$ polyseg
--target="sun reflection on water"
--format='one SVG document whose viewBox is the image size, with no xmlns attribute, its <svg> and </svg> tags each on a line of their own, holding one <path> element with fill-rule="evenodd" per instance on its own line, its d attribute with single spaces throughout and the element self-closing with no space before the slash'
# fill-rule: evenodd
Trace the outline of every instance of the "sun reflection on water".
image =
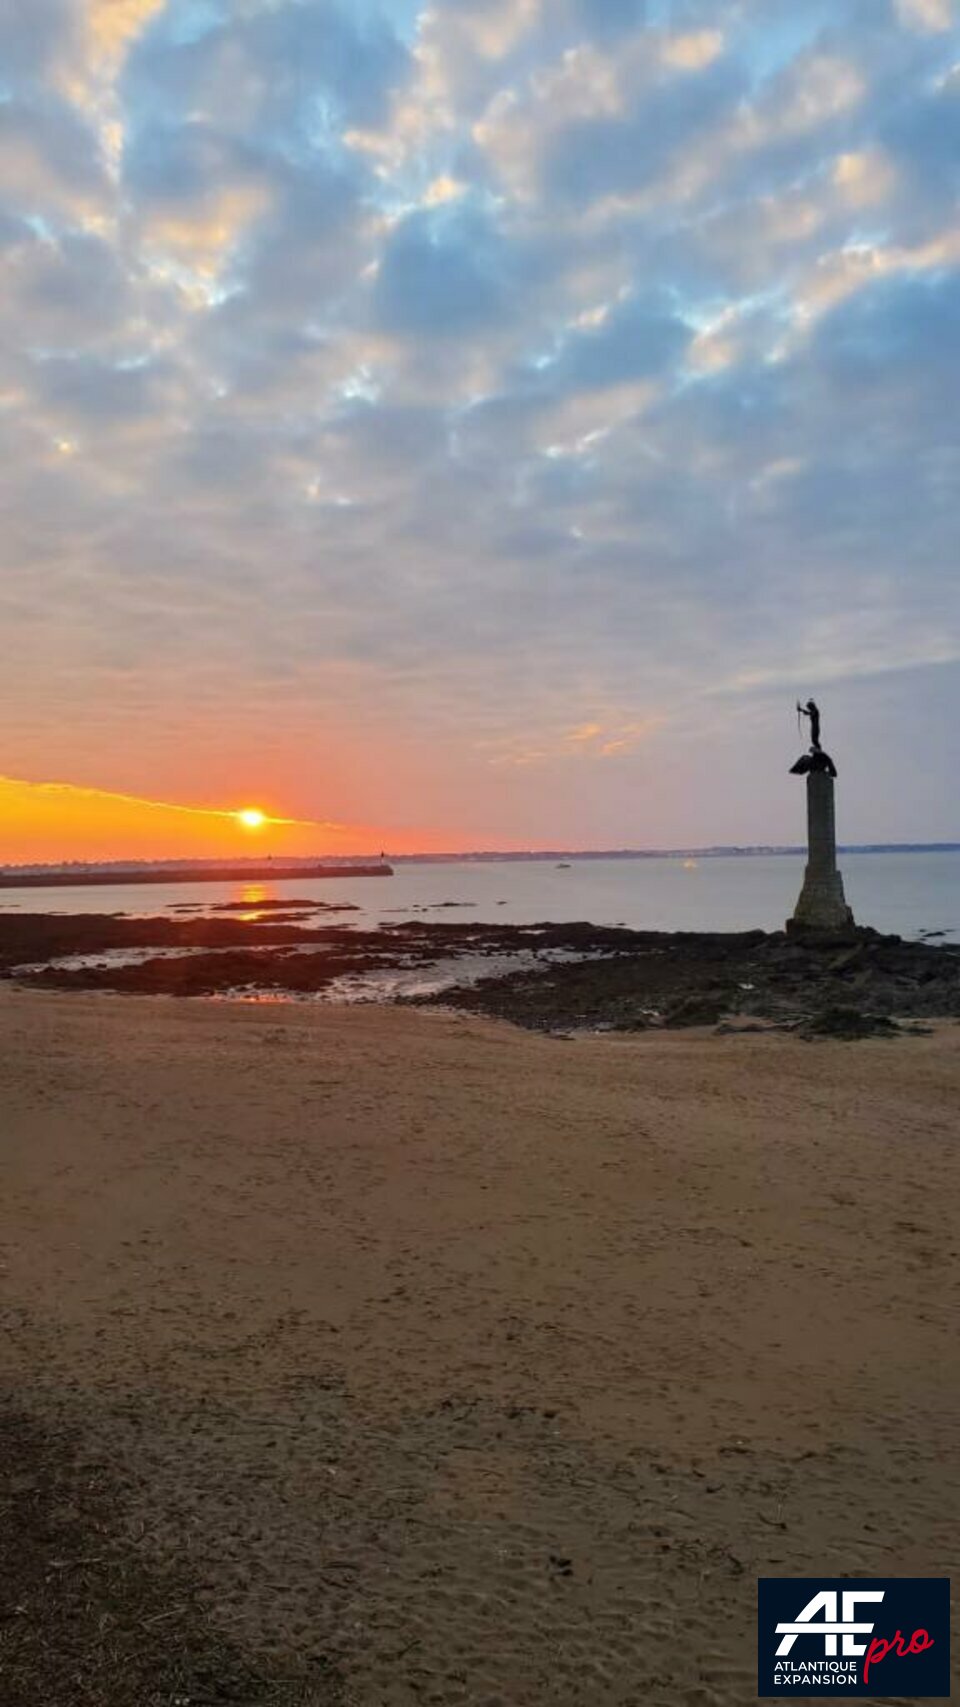
<svg viewBox="0 0 960 1707">
<path fill-rule="evenodd" d="M 236 899 L 246 909 L 236 915 L 240 920 L 248 922 L 259 922 L 263 917 L 262 907 L 264 903 L 275 900 L 276 896 L 268 886 L 262 883 L 247 883 L 242 885 Z"/>
</svg>

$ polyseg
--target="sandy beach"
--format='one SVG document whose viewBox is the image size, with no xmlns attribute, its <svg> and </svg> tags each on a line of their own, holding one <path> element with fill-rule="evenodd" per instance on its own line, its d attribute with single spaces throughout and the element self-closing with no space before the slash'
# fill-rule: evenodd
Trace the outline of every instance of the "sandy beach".
<svg viewBox="0 0 960 1707">
<path fill-rule="evenodd" d="M 4 991 L 0 997 L 4 1430 L 0 1698 L 6 1707 L 173 1707 L 174 1701 L 469 1707 L 731 1707 L 755 1699 L 755 1577 L 759 1575 L 947 1575 L 958 1557 L 957 1146 L 960 1026 L 944 1021 L 928 1035 L 845 1043 L 696 1031 L 557 1040 L 466 1013 L 262 1004 L 249 1006 Z"/>
</svg>

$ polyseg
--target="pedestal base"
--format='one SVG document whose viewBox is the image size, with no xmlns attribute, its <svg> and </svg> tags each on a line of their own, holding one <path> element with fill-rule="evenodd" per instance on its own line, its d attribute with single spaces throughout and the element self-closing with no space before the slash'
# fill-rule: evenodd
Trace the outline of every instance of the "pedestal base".
<svg viewBox="0 0 960 1707">
<path fill-rule="evenodd" d="M 787 923 L 787 931 L 812 931 L 845 932 L 855 928 L 853 915 L 846 903 L 842 880 L 836 864 L 836 841 L 834 811 L 834 776 L 821 766 L 809 770 L 807 776 L 808 858 L 805 870 L 804 883 L 791 921 Z"/>
<path fill-rule="evenodd" d="M 792 919 L 787 922 L 787 930 L 847 930 L 855 926 L 853 914 L 846 902 L 841 874 L 835 868 L 832 872 L 814 871 L 808 863 L 806 868 L 804 882 Z"/>
</svg>

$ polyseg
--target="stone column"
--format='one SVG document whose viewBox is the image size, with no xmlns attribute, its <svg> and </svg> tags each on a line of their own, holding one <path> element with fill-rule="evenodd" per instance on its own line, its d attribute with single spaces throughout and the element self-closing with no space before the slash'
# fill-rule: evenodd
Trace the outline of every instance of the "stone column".
<svg viewBox="0 0 960 1707">
<path fill-rule="evenodd" d="M 820 930 L 843 930 L 855 927 L 852 911 L 846 904 L 841 874 L 837 868 L 834 799 L 834 779 L 827 771 L 820 770 L 807 773 L 808 855 L 803 886 L 792 919 L 787 922 L 787 931 Z"/>
</svg>

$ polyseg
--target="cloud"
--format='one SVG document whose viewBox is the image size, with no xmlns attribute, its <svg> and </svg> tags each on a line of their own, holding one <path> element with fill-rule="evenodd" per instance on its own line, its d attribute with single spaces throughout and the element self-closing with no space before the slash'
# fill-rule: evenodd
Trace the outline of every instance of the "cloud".
<svg viewBox="0 0 960 1707">
<path fill-rule="evenodd" d="M 41 776 L 108 754 L 136 793 L 135 769 L 235 774 L 253 752 L 284 768 L 299 816 L 314 817 L 318 741 L 337 796 L 320 816 L 380 823 L 382 800 L 426 823 L 473 812 L 490 833 L 575 840 L 583 814 L 610 840 L 628 841 L 637 777 L 679 768 L 703 812 L 756 814 L 746 779 L 718 793 L 719 759 L 698 772 L 695 736 L 715 719 L 730 765 L 740 758 L 740 711 L 785 683 L 855 696 L 867 679 L 950 668 L 960 446 L 956 429 L 958 52 L 951 9 L 939 0 L 833 7 L 790 0 L 645 6 L 630 0 L 437 0 L 419 9 L 318 0 L 4 5 L 0 0 L 7 174 L 0 184 L 0 451 L 5 459 L 0 604 L 11 641 L 3 767 Z M 686 804 L 662 796 L 678 839 L 694 839 Z"/>
<path fill-rule="evenodd" d="M 614 718 L 607 722 L 590 721 L 569 729 L 540 732 L 537 736 L 528 732 L 497 747 L 487 761 L 493 767 L 521 768 L 564 765 L 571 761 L 590 762 L 624 758 L 645 742 L 662 726 L 664 719 L 658 715 L 651 715 L 640 721 L 624 721 Z"/>
<path fill-rule="evenodd" d="M 948 31 L 956 24 L 956 14 L 951 0 L 896 0 L 898 14 L 908 27 L 927 33 L 939 33 Z"/>
<path fill-rule="evenodd" d="M 587 29 L 620 34 L 642 27 L 646 20 L 648 9 L 646 0 L 577 0 L 575 13 Z"/>
<path fill-rule="evenodd" d="M 872 286 L 852 294 L 827 316 L 817 330 L 813 357 L 832 385 L 842 392 L 852 386 L 880 392 L 892 400 L 904 386 L 917 404 L 923 396 L 946 400 L 960 369 L 960 243 L 955 247 L 954 267 L 914 273 L 909 270 L 880 277 Z"/>
<path fill-rule="evenodd" d="M 690 336 L 689 329 L 669 299 L 636 293 L 618 302 L 594 322 L 575 328 L 565 341 L 554 370 L 557 378 L 564 387 L 588 391 L 654 375 L 675 367 Z"/>
<path fill-rule="evenodd" d="M 165 5 L 165 0 L 86 0 L 86 25 L 93 53 L 96 57 L 114 61 L 121 59 L 131 44 Z"/>
<path fill-rule="evenodd" d="M 112 245 L 93 233 L 67 230 L 58 238 L 41 235 L 23 219 L 10 221 L 5 256 L 1 261 L 7 309 L 15 326 L 30 327 L 31 341 L 47 349 L 89 348 L 110 340 L 132 311 L 132 298 L 126 273 Z"/>
<path fill-rule="evenodd" d="M 37 397 L 62 419 L 67 418 L 75 422 L 106 420 L 128 424 L 149 416 L 163 407 L 161 371 L 154 363 L 116 364 L 88 356 L 45 357 L 36 365 Z"/>
<path fill-rule="evenodd" d="M 493 323 L 504 311 L 505 255 L 495 229 L 483 217 L 457 211 L 451 217 L 422 212 L 407 216 L 390 234 L 379 261 L 374 299 L 376 323 L 387 332 L 456 335 Z"/>
<path fill-rule="evenodd" d="M 337 4 L 335 0 L 277 0 L 269 5 L 255 2 L 223 13 L 168 4 L 155 14 L 152 24 L 137 36 L 123 71 L 122 90 L 128 119 L 135 126 L 140 115 L 164 114 L 170 123 L 185 124 L 199 113 L 214 130 L 262 141 L 279 150 L 303 152 L 351 127 L 374 125 L 384 116 L 389 93 L 407 70 L 408 52 L 388 23 L 364 17 L 362 8 Z"/>
<path fill-rule="evenodd" d="M 48 72 L 73 38 L 74 16 L 67 0 L 33 0 L 29 6 L 20 5 L 18 0 L 0 0 L 0 61 L 5 79 L 10 85 L 28 86 Z"/>
<path fill-rule="evenodd" d="M 527 195 L 541 195 L 581 209 L 607 197 L 627 198 L 649 192 L 683 150 L 692 150 L 747 91 L 744 75 L 731 59 L 680 48 L 684 39 L 643 33 L 628 51 L 586 44 L 571 50 L 532 79 L 522 92 L 507 91 L 496 99 L 473 133 L 504 182 Z"/>
<path fill-rule="evenodd" d="M 97 141 L 82 116 L 52 94 L 28 103 L 13 97 L 0 104 L 0 194 L 7 210 L 26 214 L 40 213 L 49 220 L 75 220 L 89 217 L 102 208 L 108 190 Z"/>
</svg>

